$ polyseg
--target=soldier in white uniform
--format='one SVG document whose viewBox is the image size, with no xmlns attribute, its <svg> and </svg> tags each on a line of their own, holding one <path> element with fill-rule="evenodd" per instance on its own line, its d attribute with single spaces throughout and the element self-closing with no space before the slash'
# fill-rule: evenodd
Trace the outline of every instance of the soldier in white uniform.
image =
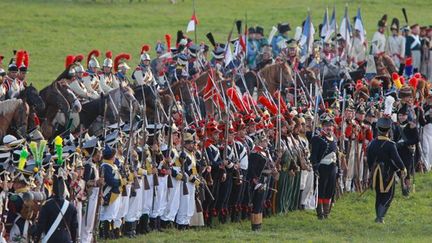
<svg viewBox="0 0 432 243">
<path fill-rule="evenodd" d="M 92 242 L 93 238 L 93 232 L 96 214 L 97 206 L 99 195 L 99 189 L 102 184 L 103 186 L 104 179 L 99 177 L 99 171 L 97 165 L 102 159 L 101 148 L 97 137 L 87 137 L 83 143 L 82 149 L 84 156 L 85 163 L 84 164 L 84 173 L 83 178 L 86 183 L 87 201 L 84 206 L 84 214 L 82 218 L 81 235 L 81 243 L 88 243 Z"/>
<path fill-rule="evenodd" d="M 5 70 L 0 66 L 0 101 L 3 101 L 6 97 L 6 88 L 3 84 L 4 78 L 6 74 Z M 1 66 L 1 62 L 3 58 L 2 57 L 1 55 L 0 58 L 0 64 Z"/>
<path fill-rule="evenodd" d="M 74 68 L 76 72 L 76 78 L 69 83 L 69 86 L 74 93 L 82 100 L 87 101 L 97 99 L 99 98 L 99 94 L 95 91 L 89 92 L 84 84 L 84 80 L 83 80 L 85 72 L 84 68 L 81 63 L 84 57 L 81 55 L 76 56 L 74 62 L 75 67 Z M 85 75 L 88 76 L 90 75 Z"/>
<path fill-rule="evenodd" d="M 361 32 L 359 30 L 355 30 L 355 32 L 353 36 L 353 41 L 352 39 L 353 44 L 350 51 L 349 55 L 351 58 L 352 62 L 357 63 L 355 64 L 359 65 L 365 62 L 366 56 L 366 46 L 365 41 L 362 41 L 360 37 Z"/>
<path fill-rule="evenodd" d="M 397 67 L 399 67 L 399 69 L 400 73 L 403 69 L 403 65 L 405 56 L 405 38 L 400 35 L 399 30 L 399 21 L 397 18 L 393 18 L 392 23 L 390 28 L 392 33 L 392 35 L 388 37 L 386 47 L 386 54 L 391 57 Z"/>
<path fill-rule="evenodd" d="M 15 58 L 12 58 L 10 63 L 8 67 L 8 71 L 6 76 L 4 77 L 3 81 L 3 85 L 6 91 L 6 99 L 16 98 L 19 94 L 25 88 L 23 82 L 17 78 L 17 75 L 19 70 L 15 62 Z"/>
<path fill-rule="evenodd" d="M 100 54 L 98 50 L 93 50 L 88 54 L 87 61 L 87 70 L 82 76 L 82 81 L 85 87 L 89 93 L 97 93 L 99 97 L 99 75 L 98 77 L 100 67 L 99 63 L 97 59 L 97 58 Z"/>
<path fill-rule="evenodd" d="M 130 81 L 127 75 L 127 71 L 131 69 L 130 68 L 126 61 L 131 59 L 129 58 L 131 58 L 130 54 L 124 53 L 120 53 L 122 54 L 117 55 L 114 60 L 114 65 L 115 77 L 122 87 L 123 86 L 129 85 Z"/>
<path fill-rule="evenodd" d="M 111 50 L 106 52 L 106 57 L 103 63 L 103 71 L 99 76 L 99 91 L 105 94 L 109 93 L 111 90 L 119 88 L 119 83 L 118 81 L 113 74 L 112 71 L 113 65 L 112 54 Z"/>
<path fill-rule="evenodd" d="M 149 49 L 148 45 L 144 45 L 141 52 L 140 59 L 140 63 L 135 70 L 132 75 L 132 79 L 136 81 L 136 84 L 140 86 L 143 85 L 153 85 L 154 83 L 154 79 L 150 64 L 151 60 L 149 54 L 147 53 Z"/>
<path fill-rule="evenodd" d="M 378 21 L 378 29 L 374 34 L 371 43 L 371 54 L 374 55 L 380 54 L 384 52 L 385 51 L 386 39 L 385 35 L 384 34 L 386 27 L 386 16 L 387 18 L 386 14 L 383 18 Z"/>
</svg>

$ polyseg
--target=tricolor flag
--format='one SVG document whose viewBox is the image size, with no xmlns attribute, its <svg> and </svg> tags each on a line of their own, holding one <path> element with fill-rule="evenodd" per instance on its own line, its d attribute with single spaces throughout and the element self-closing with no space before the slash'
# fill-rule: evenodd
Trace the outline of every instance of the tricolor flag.
<svg viewBox="0 0 432 243">
<path fill-rule="evenodd" d="M 346 6 L 345 11 L 345 13 L 340 26 L 339 32 L 345 41 L 347 45 L 346 46 L 348 51 L 350 49 L 349 46 L 351 42 L 351 35 L 352 31 L 348 14 L 348 9 Z"/>
<path fill-rule="evenodd" d="M 360 39 L 363 44 L 365 40 L 365 38 L 366 32 L 364 28 L 364 26 L 362 20 L 360 8 L 358 8 L 357 15 L 355 19 L 354 28 L 354 29 L 359 31 L 360 33 Z"/>
<path fill-rule="evenodd" d="M 335 12 L 335 8 L 334 6 L 331 18 L 329 24 L 329 28 L 326 36 L 325 37 L 325 41 L 329 40 L 331 38 L 332 34 L 337 32 L 337 28 Z"/>
<path fill-rule="evenodd" d="M 314 27 L 311 21 L 311 17 L 309 12 L 308 15 L 305 21 L 303 28 L 302 35 L 300 41 L 301 52 L 301 56 L 308 56 L 311 52 L 312 54 L 313 43 L 314 39 L 313 34 L 314 36 L 315 31 Z"/>
<path fill-rule="evenodd" d="M 320 35 L 321 38 L 325 38 L 327 35 L 327 34 L 330 30 L 330 25 L 328 17 L 328 8 L 326 8 L 322 24 L 322 27 Z"/>
<path fill-rule="evenodd" d="M 197 18 L 195 14 L 195 12 L 194 12 L 188 24 L 186 32 L 191 32 L 195 31 L 196 25 L 198 25 L 198 23 L 199 23 Z"/>
</svg>

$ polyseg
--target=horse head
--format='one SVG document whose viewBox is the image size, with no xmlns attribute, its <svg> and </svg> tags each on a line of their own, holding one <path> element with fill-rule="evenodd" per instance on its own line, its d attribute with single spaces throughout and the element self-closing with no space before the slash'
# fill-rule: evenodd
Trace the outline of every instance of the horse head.
<svg viewBox="0 0 432 243">
<path fill-rule="evenodd" d="M 28 120 L 29 110 L 29 106 L 23 101 L 19 99 L 17 100 L 18 104 L 13 114 L 12 123 L 11 129 L 19 135 L 19 136 L 24 137 L 27 133 Z"/>
<path fill-rule="evenodd" d="M 57 88 L 61 94 L 68 103 L 73 112 L 79 113 L 81 111 L 82 107 L 81 103 L 77 97 L 74 93 L 67 85 L 63 84 L 61 84 L 57 82 L 56 87 L 57 85 Z"/>
<path fill-rule="evenodd" d="M 34 108 L 37 112 L 43 112 L 45 109 L 45 103 L 37 90 L 31 83 L 30 85 L 25 88 L 20 94 L 20 98 L 27 103 L 30 107 Z"/>
<path fill-rule="evenodd" d="M 113 90 L 108 93 L 108 99 L 109 107 L 118 115 L 123 119 L 121 120 L 128 121 L 130 118 L 130 112 L 136 113 L 139 112 L 143 112 L 142 107 L 139 103 L 137 99 L 135 98 L 134 93 L 132 89 L 128 87 L 120 87 Z"/>
</svg>

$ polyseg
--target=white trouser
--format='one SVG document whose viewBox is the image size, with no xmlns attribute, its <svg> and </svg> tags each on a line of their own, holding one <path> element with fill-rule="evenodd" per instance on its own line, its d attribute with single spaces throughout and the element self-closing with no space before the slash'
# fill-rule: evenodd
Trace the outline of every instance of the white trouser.
<svg viewBox="0 0 432 243">
<path fill-rule="evenodd" d="M 174 178 L 172 178 L 173 186 L 173 188 L 168 189 L 168 197 L 167 204 L 164 211 L 163 215 L 161 217 L 162 220 L 167 221 L 174 221 L 175 217 L 176 216 L 179 209 L 180 203 L 180 195 L 182 192 L 182 184 L 183 182 L 178 180 Z"/>
<path fill-rule="evenodd" d="M 126 188 L 126 196 L 121 196 L 121 204 L 117 214 L 116 220 L 115 218 L 114 223 L 114 228 L 120 228 L 120 227 L 122 223 L 122 218 L 124 218 L 128 211 L 129 205 L 129 198 L 131 189 L 131 185 L 129 184 L 125 186 Z"/>
<path fill-rule="evenodd" d="M 139 220 L 142 214 L 142 210 L 143 188 L 143 179 L 139 180 L 139 184 L 140 188 L 136 190 L 136 196 L 134 197 L 130 197 L 129 202 L 129 206 L 128 211 L 125 217 L 125 221 L 128 222 L 133 222 Z"/>
<path fill-rule="evenodd" d="M 103 206 L 101 209 L 100 215 L 100 221 L 114 221 L 117 217 L 118 212 L 120 208 L 122 200 L 120 199 L 122 198 L 120 194 L 111 204 L 107 206 Z"/>
<path fill-rule="evenodd" d="M 142 204 L 143 202 L 142 210 L 142 214 L 150 214 L 152 208 L 153 196 L 153 188 L 154 190 L 153 183 L 153 175 L 149 175 L 147 176 L 149 187 L 151 188 L 148 190 L 143 190 L 143 197 Z"/>
<path fill-rule="evenodd" d="M 422 151 L 426 168 L 429 171 L 431 169 L 432 157 L 432 124 L 428 123 L 430 124 L 426 124 L 423 129 L 422 140 Z"/>
<path fill-rule="evenodd" d="M 195 186 L 193 183 L 187 182 L 187 187 L 189 192 L 187 195 L 183 195 L 183 193 L 180 194 L 180 203 L 178 212 L 176 220 L 176 224 L 177 223 L 181 225 L 188 225 L 190 224 L 190 220 L 193 215 L 195 211 Z"/>
<path fill-rule="evenodd" d="M 313 182 L 314 176 L 313 171 L 301 170 L 301 175 L 300 190 L 302 190 L 300 204 L 305 206 L 305 209 L 314 209 L 316 205 L 308 203 L 313 201 L 314 194 L 314 190 L 313 185 L 314 187 L 314 180 Z"/>
<path fill-rule="evenodd" d="M 82 211 L 82 202 L 75 199 L 73 203 L 77 211 L 77 217 L 78 225 L 77 238 L 79 239 L 81 238 L 82 224 L 82 216 L 83 218 Z"/>
<path fill-rule="evenodd" d="M 88 202 L 86 212 L 83 216 L 82 220 L 81 235 L 81 243 L 91 243 L 93 238 L 93 231 L 96 214 L 97 204 L 99 192 L 99 188 L 98 187 L 94 187 L 93 186 L 91 195 L 88 198 Z"/>
<path fill-rule="evenodd" d="M 150 218 L 154 218 L 162 216 L 164 212 L 167 205 L 167 176 L 158 176 L 158 180 L 159 184 L 156 188 L 156 193 L 154 199 L 154 203 L 153 207 L 149 216 Z M 152 176 L 156 176 L 158 175 L 154 175 Z"/>
<path fill-rule="evenodd" d="M 346 178 L 345 190 L 350 191 L 351 191 L 352 180 L 353 180 L 354 174 L 356 171 L 356 175 L 361 183 L 363 179 L 363 159 L 364 153 L 361 152 L 363 147 L 361 143 L 356 143 L 356 141 L 350 141 L 351 145 L 348 163 L 348 170 Z M 356 151 L 355 146 L 357 144 L 357 150 L 358 154 L 356 154 Z M 359 159 L 356 157 L 358 155 Z"/>
</svg>

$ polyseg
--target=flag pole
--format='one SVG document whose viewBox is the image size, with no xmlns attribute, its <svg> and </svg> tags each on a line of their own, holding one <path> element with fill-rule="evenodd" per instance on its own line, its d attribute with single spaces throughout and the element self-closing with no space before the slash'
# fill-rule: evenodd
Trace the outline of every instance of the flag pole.
<svg viewBox="0 0 432 243">
<path fill-rule="evenodd" d="M 197 25 L 198 25 L 195 21 L 195 25 L 194 36 L 195 44 L 198 45 L 197 40 Z M 194 15 L 196 19 L 195 6 L 195 0 L 193 0 L 193 17 Z"/>
</svg>

